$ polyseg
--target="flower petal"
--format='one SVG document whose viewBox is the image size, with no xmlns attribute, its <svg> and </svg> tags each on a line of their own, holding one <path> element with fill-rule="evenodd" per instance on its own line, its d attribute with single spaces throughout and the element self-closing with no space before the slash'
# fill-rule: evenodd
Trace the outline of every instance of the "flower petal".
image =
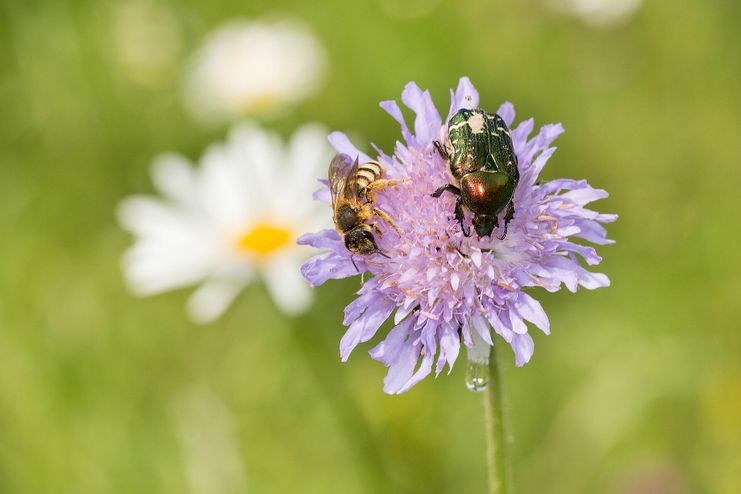
<svg viewBox="0 0 741 494">
<path fill-rule="evenodd" d="M 376 297 L 367 307 L 361 316 L 352 322 L 340 341 L 340 354 L 343 362 L 347 360 L 352 351 L 358 343 L 367 341 L 374 336 L 376 332 L 383 322 L 388 318 L 395 307 L 393 301 L 380 297 Z"/>
<path fill-rule="evenodd" d="M 456 112 L 461 109 L 473 109 L 478 107 L 479 103 L 479 94 L 468 77 L 461 77 L 455 92 L 451 89 L 451 103 L 448 115 L 446 121 Z"/>
<path fill-rule="evenodd" d="M 187 311 L 190 318 L 195 322 L 201 324 L 205 324 L 213 321 L 222 315 L 228 308 L 239 293 L 248 282 L 249 278 L 237 279 L 216 278 L 214 279 L 209 279 L 190 296 L 187 302 Z"/>
<path fill-rule="evenodd" d="M 418 360 L 418 350 L 412 340 L 411 331 L 415 323 L 415 318 L 410 317 L 390 331 L 386 338 L 369 352 L 372 358 L 381 362 L 389 369 L 384 381 L 384 392 L 391 394 L 398 393 L 407 382 L 411 379 Z"/>
<path fill-rule="evenodd" d="M 516 309 L 520 316 L 532 323 L 546 334 L 550 334 L 550 329 L 549 320 L 547 315 L 539 302 L 530 296 L 523 292 L 518 293 L 518 302 L 516 306 Z"/>
<path fill-rule="evenodd" d="M 480 335 L 483 340 L 490 345 L 493 344 L 489 327 L 486 320 L 482 316 L 475 314 L 470 317 L 471 324 L 476 332 Z"/>
<path fill-rule="evenodd" d="M 300 245 L 309 245 L 318 249 L 330 250 L 337 252 L 344 248 L 341 237 L 337 231 L 333 229 L 326 229 L 313 233 L 307 233 L 300 236 L 296 242 Z"/>
<path fill-rule="evenodd" d="M 422 91 L 415 83 L 409 82 L 402 93 L 402 100 L 406 106 L 413 110 L 416 114 L 415 123 L 415 142 L 416 146 L 420 151 L 431 147 L 432 141 L 438 138 L 440 128 L 442 123 L 440 115 L 433 103 L 429 91 Z"/>
<path fill-rule="evenodd" d="M 428 321 L 422 331 L 422 347 L 424 354 L 418 368 L 405 384 L 392 393 L 400 394 L 406 391 L 430 374 L 437 349 L 437 342 L 435 336 L 437 325 L 436 321 Z M 384 391 L 388 392 L 385 388 Z"/>
<path fill-rule="evenodd" d="M 267 288 L 276 306 L 287 315 L 295 315 L 304 312 L 309 306 L 313 298 L 311 290 L 301 275 L 299 268 L 299 263 L 297 259 L 291 259 L 285 256 L 272 262 L 263 269 L 262 274 Z"/>
<path fill-rule="evenodd" d="M 349 156 L 353 159 L 358 158 L 361 163 L 367 162 L 372 160 L 369 156 L 361 151 L 352 144 L 347 135 L 341 132 L 335 131 L 328 136 L 328 141 L 337 152 L 345 154 Z"/>
<path fill-rule="evenodd" d="M 496 113 L 503 119 L 507 126 L 511 128 L 514 121 L 515 116 L 515 112 L 514 105 L 509 102 L 505 102 L 497 109 Z"/>
<path fill-rule="evenodd" d="M 300 267 L 301 275 L 314 287 L 321 285 L 330 279 L 341 279 L 353 276 L 358 275 L 358 271 L 347 258 L 343 257 L 331 252 L 312 257 Z"/>
<path fill-rule="evenodd" d="M 181 155 L 174 153 L 165 153 L 156 157 L 153 162 L 151 171 L 153 183 L 158 191 L 167 198 L 177 203 L 192 206 L 196 197 L 196 174 L 189 161 Z"/>
<path fill-rule="evenodd" d="M 515 366 L 522 366 L 530 360 L 534 351 L 534 343 L 530 335 L 526 333 L 522 334 L 515 334 L 511 343 L 510 343 L 515 355 Z"/>
<path fill-rule="evenodd" d="M 412 138 L 411 133 L 407 125 L 401 109 L 398 104 L 395 100 L 390 100 L 386 101 L 383 101 L 378 105 L 397 121 L 401 125 L 401 129 L 402 135 L 406 142 L 410 142 Z"/>
</svg>

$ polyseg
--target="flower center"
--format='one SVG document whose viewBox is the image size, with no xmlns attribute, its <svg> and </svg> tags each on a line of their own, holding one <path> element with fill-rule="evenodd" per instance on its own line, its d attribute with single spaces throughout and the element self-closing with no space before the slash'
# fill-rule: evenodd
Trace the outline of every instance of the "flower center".
<svg viewBox="0 0 741 494">
<path fill-rule="evenodd" d="M 268 256 L 291 242 L 293 238 L 292 232 L 283 227 L 268 223 L 259 223 L 238 238 L 237 242 L 237 246 L 240 251 L 244 251 L 263 256 Z"/>
<path fill-rule="evenodd" d="M 267 111 L 277 106 L 280 102 L 280 94 L 269 92 L 264 92 L 264 93 L 245 102 L 244 107 L 244 111 L 248 113 L 259 113 Z"/>
</svg>

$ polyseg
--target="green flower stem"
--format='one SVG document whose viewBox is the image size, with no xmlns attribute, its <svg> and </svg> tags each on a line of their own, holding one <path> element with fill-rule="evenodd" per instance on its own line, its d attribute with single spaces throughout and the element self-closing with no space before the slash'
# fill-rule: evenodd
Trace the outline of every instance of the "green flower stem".
<svg viewBox="0 0 741 494">
<path fill-rule="evenodd" d="M 510 494 L 509 470 L 507 459 L 507 451 L 502 396 L 501 377 L 498 362 L 496 357 L 497 345 L 491 346 L 489 361 L 489 382 L 484 394 L 484 400 L 487 446 L 487 463 L 489 487 L 489 494 Z"/>
<path fill-rule="evenodd" d="M 303 360 L 304 366 L 310 374 L 322 394 L 322 397 L 334 414 L 341 432 L 346 439 L 355 457 L 352 463 L 360 466 L 367 491 L 375 493 L 379 492 L 390 493 L 397 492 L 384 462 L 377 437 L 348 387 L 337 356 L 337 349 L 328 345 L 321 335 L 311 330 L 318 326 L 307 316 L 292 319 L 291 338 L 298 349 L 297 353 Z"/>
</svg>

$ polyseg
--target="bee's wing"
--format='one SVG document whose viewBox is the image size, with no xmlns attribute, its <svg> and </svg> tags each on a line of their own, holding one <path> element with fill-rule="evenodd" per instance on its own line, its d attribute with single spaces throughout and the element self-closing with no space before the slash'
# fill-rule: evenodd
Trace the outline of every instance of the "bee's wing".
<svg viewBox="0 0 741 494">
<path fill-rule="evenodd" d="M 357 156 L 356 159 L 353 161 L 348 174 L 343 195 L 347 200 L 353 203 L 357 202 L 358 198 L 358 188 L 355 179 L 357 176 L 359 165 L 359 160 Z"/>
<path fill-rule="evenodd" d="M 339 203 L 343 201 L 354 200 L 357 194 L 351 180 L 352 174 L 357 171 L 357 159 L 353 163 L 350 157 L 344 154 L 337 154 L 332 160 L 329 167 L 328 176 L 333 208 L 336 212 Z M 348 194 L 353 194 L 349 198 Z"/>
</svg>

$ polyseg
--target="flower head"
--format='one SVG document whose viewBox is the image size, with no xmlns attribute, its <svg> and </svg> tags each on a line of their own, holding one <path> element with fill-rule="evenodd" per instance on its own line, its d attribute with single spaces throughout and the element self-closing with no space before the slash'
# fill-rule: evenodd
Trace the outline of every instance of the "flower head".
<svg viewBox="0 0 741 494">
<path fill-rule="evenodd" d="M 306 250 L 295 243 L 298 233 L 312 223 L 319 229 L 329 221 L 317 213 L 319 205 L 309 200 L 315 177 L 321 174 L 331 156 L 324 131 L 319 125 L 308 125 L 297 130 L 286 148 L 279 138 L 250 122 L 233 127 L 227 142 L 211 146 L 203 156 L 199 167 L 195 168 L 181 155 L 165 154 L 155 159 L 152 171 L 153 182 L 163 198 L 140 196 L 127 198 L 119 206 L 120 223 L 136 237 L 136 242 L 124 256 L 123 268 L 131 289 L 137 294 L 148 295 L 196 284 L 201 284 L 188 301 L 189 314 L 196 322 L 208 322 L 224 312 L 242 288 L 259 273 L 277 306 L 289 314 L 304 311 L 311 299 L 310 290 L 299 274 L 299 265 L 307 256 Z"/>
<path fill-rule="evenodd" d="M 462 344 L 472 348 L 475 339 L 493 345 L 490 328 L 513 348 L 517 366 L 528 362 L 535 348 L 526 321 L 549 334 L 549 321 L 540 304 L 528 293 L 530 287 L 541 287 L 553 292 L 563 286 L 573 292 L 580 286 L 591 289 L 610 285 L 607 276 L 585 270 L 577 256 L 592 266 L 601 261 L 594 248 L 571 241 L 576 237 L 597 244 L 611 243 L 600 223 L 615 221 L 616 216 L 595 213 L 584 206 L 608 195 L 605 191 L 591 188 L 586 181 L 563 179 L 537 183 L 539 173 L 555 150 L 550 143 L 564 131 L 560 124 L 545 125 L 532 137 L 533 119 L 526 120 L 513 128 L 512 138 L 519 165 L 520 178 L 513 197 L 515 213 L 505 238 L 500 241 L 501 231 L 489 237 L 465 236 L 453 213 L 455 200 L 448 194 L 434 199 L 431 192 L 452 180 L 446 161 L 435 149 L 434 142 L 447 134 L 447 126 L 435 107 L 429 93 L 410 82 L 402 93 L 402 102 L 417 114 L 413 129 L 409 128 L 396 101 L 383 101 L 380 106 L 400 123 L 404 142 L 398 142 L 392 157 L 379 151 L 378 161 L 382 163 L 390 176 L 411 179 L 405 183 L 378 193 L 377 204 L 390 214 L 400 234 L 382 221 L 377 224 L 384 234 L 377 239 L 380 250 L 391 259 L 376 255 L 362 258 L 354 256 L 355 265 L 373 275 L 358 291 L 358 298 L 344 309 L 344 323 L 348 328 L 340 344 L 341 359 L 346 360 L 355 346 L 372 338 L 383 322 L 393 316 L 394 326 L 382 342 L 369 351 L 372 357 L 390 368 L 383 387 L 387 393 L 403 393 L 434 370 L 438 375 L 447 364 L 451 369 Z M 329 251 L 313 258 L 302 266 L 303 275 L 315 286 L 333 278 L 345 278 L 358 273 L 337 231 L 330 229 L 302 236 L 298 242 Z M 478 94 L 467 78 L 462 78 L 456 91 L 452 92 L 448 117 L 461 108 L 475 108 L 479 106 Z M 362 160 L 371 159 L 352 145 L 342 133 L 332 133 L 329 139 L 337 151 Z M 496 111 L 511 128 L 515 115 L 513 106 L 506 102 Z M 471 228 L 470 213 L 464 223 Z M 326 190 L 316 195 L 326 198 Z"/>
<path fill-rule="evenodd" d="M 196 118 L 207 123 L 230 119 L 241 116 L 270 112 L 302 99 L 316 88 L 322 77 L 326 63 L 325 49 L 309 30 L 297 21 L 284 20 L 279 22 L 260 22 L 232 21 L 217 29 L 205 42 L 202 48 L 194 55 L 186 81 L 184 94 L 186 106 Z"/>
</svg>

